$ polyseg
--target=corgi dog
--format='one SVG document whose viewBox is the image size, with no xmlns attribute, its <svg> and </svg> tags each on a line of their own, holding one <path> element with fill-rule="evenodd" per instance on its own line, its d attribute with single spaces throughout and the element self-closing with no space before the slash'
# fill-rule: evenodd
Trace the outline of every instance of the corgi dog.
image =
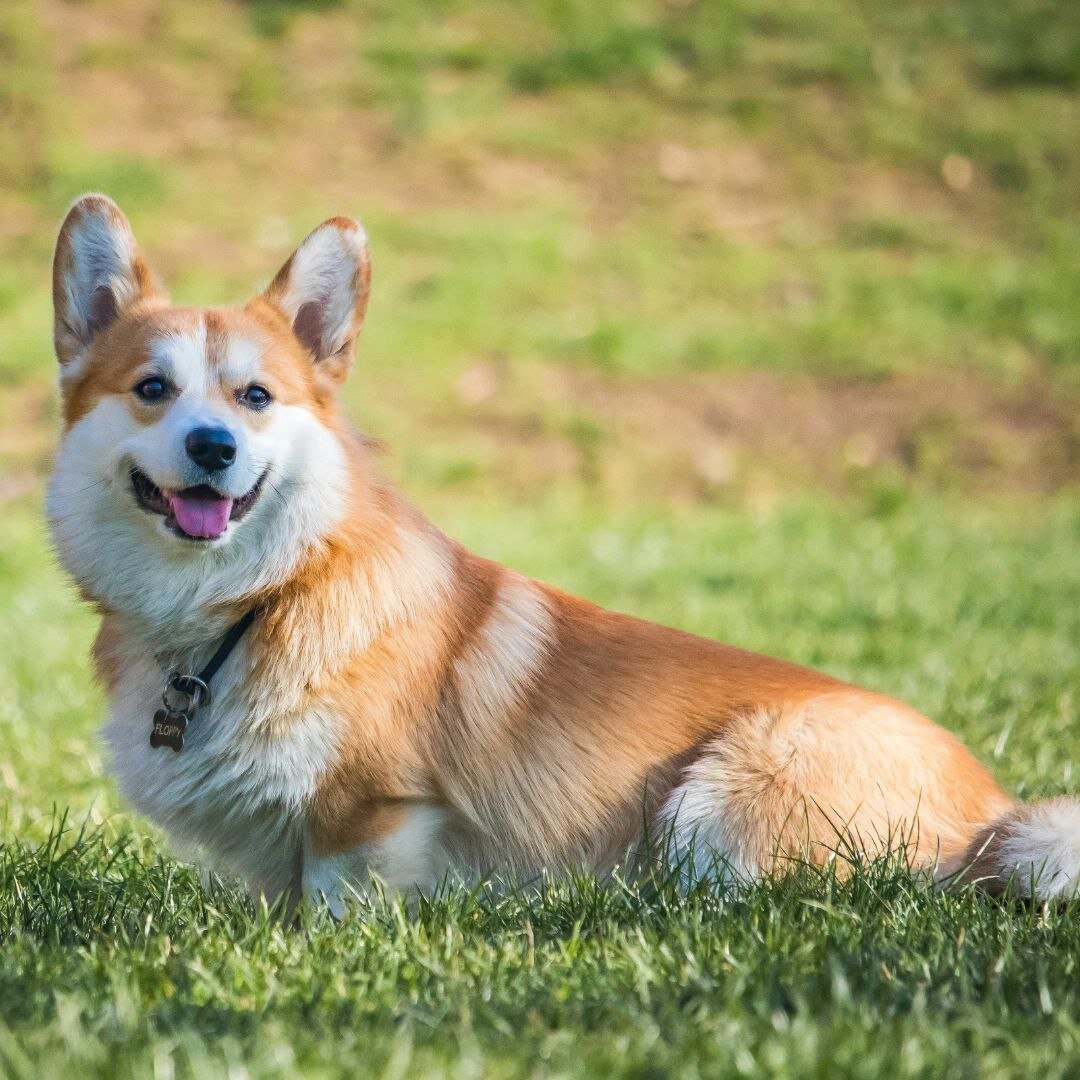
<svg viewBox="0 0 1080 1080">
<path fill-rule="evenodd" d="M 337 399 L 367 307 L 371 276 L 366 235 L 354 219 L 330 218 L 304 240 L 259 297 L 236 309 L 172 307 L 143 262 L 127 219 L 110 199 L 92 193 L 74 203 L 59 232 L 52 275 L 63 428 L 47 495 L 47 515 L 62 564 L 102 617 L 92 660 L 110 701 L 105 740 L 122 795 L 204 864 L 241 876 L 254 895 L 291 904 L 313 896 L 337 912 L 374 882 L 403 893 L 435 886 L 447 875 L 530 874 L 574 868 L 605 874 L 628 859 L 713 873 L 719 885 L 740 885 L 806 861 L 817 865 L 844 853 L 870 858 L 900 847 L 911 868 L 1042 899 L 1070 896 L 1080 888 L 1080 799 L 1015 803 L 957 738 L 902 703 L 807 669 L 600 608 L 471 553 L 441 532 L 378 475 L 371 442 L 350 430 Z"/>
</svg>

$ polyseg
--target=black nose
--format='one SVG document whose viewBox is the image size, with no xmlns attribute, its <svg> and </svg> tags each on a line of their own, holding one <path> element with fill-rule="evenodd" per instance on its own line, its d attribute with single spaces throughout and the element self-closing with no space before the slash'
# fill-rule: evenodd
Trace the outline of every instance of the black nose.
<svg viewBox="0 0 1080 1080">
<path fill-rule="evenodd" d="M 234 437 L 227 429 L 220 427 L 200 427 L 189 432 L 185 439 L 185 448 L 190 458 L 198 465 L 210 471 L 219 470 L 229 467 L 236 458 L 237 445 Z"/>
</svg>

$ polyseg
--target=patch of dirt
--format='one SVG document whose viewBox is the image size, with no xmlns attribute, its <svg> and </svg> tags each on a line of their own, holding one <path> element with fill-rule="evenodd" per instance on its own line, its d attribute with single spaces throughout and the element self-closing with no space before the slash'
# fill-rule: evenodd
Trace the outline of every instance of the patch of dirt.
<svg viewBox="0 0 1080 1080">
<path fill-rule="evenodd" d="M 766 372 L 626 381 L 563 367 L 549 369 L 541 383 L 540 400 L 516 408 L 487 367 L 479 366 L 459 379 L 459 395 L 470 411 L 459 423 L 473 424 L 491 452 L 491 465 L 511 486 L 575 472 L 584 481 L 616 494 L 648 493 L 687 502 L 729 496 L 759 500 L 802 489 L 826 490 L 841 496 L 896 484 L 971 494 L 1010 493 L 1047 494 L 1080 484 L 1080 402 L 1039 374 L 1008 388 L 964 372 L 900 377 L 878 382 L 783 377 Z"/>
</svg>

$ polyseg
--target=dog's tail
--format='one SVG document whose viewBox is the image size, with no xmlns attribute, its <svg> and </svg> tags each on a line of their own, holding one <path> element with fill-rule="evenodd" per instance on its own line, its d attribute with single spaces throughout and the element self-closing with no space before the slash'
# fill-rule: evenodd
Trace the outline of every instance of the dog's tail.
<svg viewBox="0 0 1080 1080">
<path fill-rule="evenodd" d="M 938 877 L 961 883 L 975 883 L 996 895 L 1011 890 L 1016 897 L 1041 901 L 1058 901 L 1080 895 L 1080 798 L 1056 797 L 1028 804 L 1016 803 L 997 820 L 979 829 L 963 854 L 941 868 Z"/>
</svg>

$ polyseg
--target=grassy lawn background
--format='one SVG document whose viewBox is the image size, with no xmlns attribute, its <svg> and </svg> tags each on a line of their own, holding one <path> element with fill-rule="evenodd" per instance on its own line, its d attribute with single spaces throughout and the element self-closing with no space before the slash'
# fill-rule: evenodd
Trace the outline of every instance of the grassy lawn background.
<svg viewBox="0 0 1080 1080">
<path fill-rule="evenodd" d="M 225 882 L 207 890 L 114 795 L 95 734 L 103 708 L 85 661 L 94 623 L 55 569 L 40 520 L 41 485 L 56 431 L 47 264 L 59 215 L 78 192 L 101 188 L 122 202 L 153 264 L 181 302 L 233 302 L 261 287 L 305 232 L 331 213 L 358 213 L 372 237 L 376 287 L 348 400 L 355 420 L 390 445 L 384 466 L 443 527 L 478 550 L 607 605 L 802 662 L 903 697 L 959 733 L 1011 788 L 1029 796 L 1080 791 L 1076 716 L 1080 596 L 1080 8 L 1034 0 L 893 4 L 844 0 L 668 3 L 211 0 L 158 4 L 13 0 L 0 13 L 0 1075 L 506 1075 L 1075 1075 L 1080 1069 L 1080 911 L 1017 911 L 971 897 L 932 895 L 886 865 L 842 883 L 806 875 L 735 900 L 570 883 L 499 894 L 451 891 L 412 917 L 392 908 L 336 926 L 315 915 L 301 933 L 276 927 Z"/>
</svg>

